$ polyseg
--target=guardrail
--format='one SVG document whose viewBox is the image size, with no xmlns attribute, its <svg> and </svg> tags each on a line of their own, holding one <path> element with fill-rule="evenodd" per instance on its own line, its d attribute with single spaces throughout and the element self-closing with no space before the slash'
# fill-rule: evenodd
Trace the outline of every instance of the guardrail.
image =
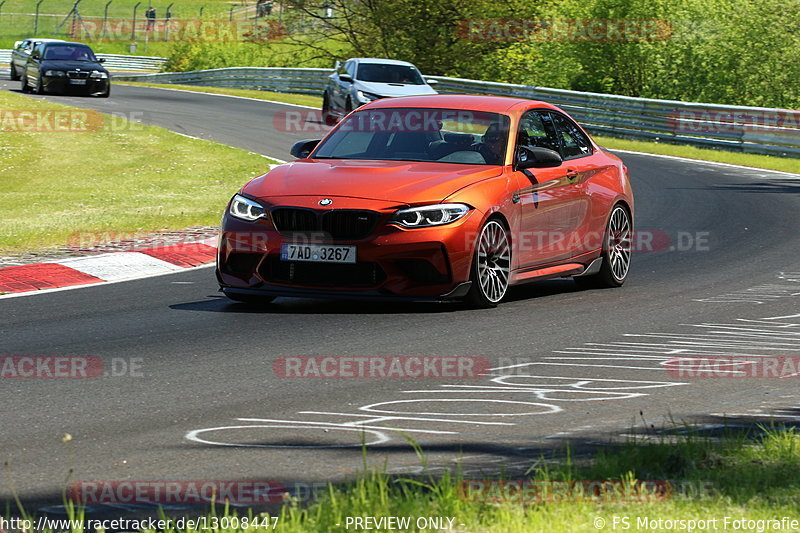
<svg viewBox="0 0 800 533">
<path fill-rule="evenodd" d="M 592 133 L 634 139 L 685 144 L 701 147 L 788 157 L 800 157 L 800 112 L 782 109 L 735 106 L 639 98 L 537 87 L 533 86 L 434 76 L 427 77 L 438 81 L 437 89 L 443 93 L 487 94 L 519 97 L 547 101 L 564 109 Z M 114 76 L 115 80 L 241 88 L 304 94 L 321 94 L 331 70 L 317 68 L 238 67 L 185 72 Z"/>
<path fill-rule="evenodd" d="M 166 58 L 146 56 L 138 56 L 107 54 L 102 54 L 98 53 L 96 57 L 105 59 L 104 67 L 112 69 L 139 71 L 159 71 L 167 60 Z M 0 64 L 9 64 L 11 53 L 11 49 L 0 49 Z"/>
<path fill-rule="evenodd" d="M 114 76 L 118 80 L 220 87 L 262 90 L 300 94 L 321 95 L 328 77 L 331 73 L 331 69 L 315 68 L 248 67 L 234 67 L 196 71 L 137 75 Z"/>
</svg>

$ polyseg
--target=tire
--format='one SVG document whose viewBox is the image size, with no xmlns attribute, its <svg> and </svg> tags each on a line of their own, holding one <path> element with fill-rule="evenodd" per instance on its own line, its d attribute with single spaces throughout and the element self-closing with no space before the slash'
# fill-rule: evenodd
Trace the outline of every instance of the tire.
<svg viewBox="0 0 800 533">
<path fill-rule="evenodd" d="M 33 92 L 38 95 L 44 94 L 44 92 L 45 92 L 43 87 L 41 75 L 40 74 L 37 78 L 36 86 L 33 88 Z"/>
<path fill-rule="evenodd" d="M 28 93 L 32 90 L 31 89 L 27 82 L 27 72 L 26 72 L 21 75 L 20 80 L 21 78 L 21 91 L 24 93 Z"/>
<path fill-rule="evenodd" d="M 602 265 L 600 271 L 596 274 L 584 277 L 573 277 L 578 286 L 585 289 L 602 288 L 613 288 L 622 286 L 627 278 L 631 261 L 632 223 L 628 210 L 622 204 L 616 204 L 612 210 L 607 226 L 604 238 L 602 255 Z"/>
<path fill-rule="evenodd" d="M 511 241 L 509 231 L 498 219 L 491 219 L 485 223 L 480 232 L 476 246 L 471 268 L 470 279 L 473 284 L 464 300 L 472 308 L 495 308 L 505 295 L 509 285 L 511 266 Z"/>
<path fill-rule="evenodd" d="M 110 85 L 109 85 L 105 92 L 102 93 L 98 95 L 101 98 L 108 98 L 110 95 Z"/>
<path fill-rule="evenodd" d="M 321 111 L 323 121 L 325 125 L 331 126 L 335 125 L 337 121 L 335 116 L 331 113 L 330 106 L 329 97 L 326 91 L 323 96 L 322 110 Z"/>
<path fill-rule="evenodd" d="M 13 81 L 18 81 L 20 80 L 20 76 L 16 69 L 15 65 L 12 63 L 10 67 L 10 79 Z"/>
<path fill-rule="evenodd" d="M 348 96 L 346 100 L 345 110 L 345 114 L 348 114 L 353 111 L 353 107 L 352 102 L 350 97 Z"/>
<path fill-rule="evenodd" d="M 267 296 L 244 294 L 240 294 L 224 293 L 227 298 L 235 302 L 241 303 L 245 303 L 253 305 L 266 305 L 272 302 L 276 297 Z"/>
</svg>

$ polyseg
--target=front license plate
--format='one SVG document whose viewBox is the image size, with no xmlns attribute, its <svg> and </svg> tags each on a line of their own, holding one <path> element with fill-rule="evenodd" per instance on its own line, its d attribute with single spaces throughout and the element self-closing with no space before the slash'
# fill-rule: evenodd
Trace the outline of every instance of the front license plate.
<svg viewBox="0 0 800 533">
<path fill-rule="evenodd" d="M 87 80 L 85 79 L 70 79 L 70 84 L 77 85 L 86 85 Z"/>
<path fill-rule="evenodd" d="M 288 261 L 316 262 L 337 263 L 356 263 L 356 246 L 326 245 L 294 244 L 290 243 L 283 243 L 281 249 L 281 260 Z"/>
</svg>

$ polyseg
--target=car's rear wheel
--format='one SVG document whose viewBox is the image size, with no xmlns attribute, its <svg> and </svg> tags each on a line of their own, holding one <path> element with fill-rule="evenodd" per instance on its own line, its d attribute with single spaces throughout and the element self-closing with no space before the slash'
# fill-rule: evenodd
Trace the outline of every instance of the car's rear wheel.
<svg viewBox="0 0 800 533">
<path fill-rule="evenodd" d="M 336 117 L 331 113 L 329 96 L 327 92 L 323 94 L 322 113 L 322 119 L 325 124 L 330 126 L 335 125 L 336 121 Z"/>
<path fill-rule="evenodd" d="M 582 288 L 611 288 L 623 285 L 628 275 L 631 260 L 632 246 L 632 222 L 628 211 L 622 204 L 617 204 L 613 209 L 608 222 L 603 244 L 602 259 L 602 266 L 598 273 L 593 275 L 574 277 L 575 282 Z"/>
<path fill-rule="evenodd" d="M 479 308 L 487 308 L 496 307 L 505 295 L 509 285 L 511 266 L 511 242 L 509 232 L 499 220 L 493 219 L 487 222 L 481 230 L 478 240 L 472 264 L 470 278 L 472 285 L 465 299 L 469 305 Z"/>
<path fill-rule="evenodd" d="M 16 69 L 15 65 L 12 63 L 10 67 L 10 79 L 14 81 L 18 81 L 20 78 L 20 76 Z"/>
</svg>

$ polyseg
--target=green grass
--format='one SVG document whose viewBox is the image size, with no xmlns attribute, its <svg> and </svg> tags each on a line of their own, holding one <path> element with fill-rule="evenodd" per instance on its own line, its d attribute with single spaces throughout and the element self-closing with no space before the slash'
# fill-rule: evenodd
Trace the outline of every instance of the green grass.
<svg viewBox="0 0 800 533">
<path fill-rule="evenodd" d="M 778 157 L 699 148 L 689 146 L 630 140 L 601 136 L 595 136 L 595 140 L 602 146 L 611 149 L 628 150 L 654 154 L 668 155 L 700 160 L 721 162 L 731 164 L 790 172 L 800 173 L 800 158 L 784 158 Z M 219 94 L 228 94 L 316 107 L 321 106 L 321 97 L 251 90 L 164 84 L 134 83 L 124 82 L 133 85 L 156 87 L 177 88 L 186 90 Z"/>
<path fill-rule="evenodd" d="M 455 533 L 572 533 L 625 530 L 620 522 L 612 528 L 614 517 L 629 519 L 632 531 L 645 531 L 637 525 L 637 519 L 662 520 L 681 520 L 718 519 L 717 531 L 742 531 L 731 523 L 723 528 L 723 519 L 771 520 L 786 517 L 798 519 L 797 510 L 800 503 L 800 435 L 795 429 L 770 426 L 743 432 L 728 431 L 719 440 L 701 436 L 664 437 L 610 445 L 592 456 L 574 458 L 568 454 L 556 461 L 532 457 L 528 475 L 512 478 L 536 481 L 556 488 L 558 483 L 583 480 L 614 480 L 629 491 L 623 494 L 607 492 L 590 499 L 560 491 L 562 501 L 497 501 L 486 501 L 479 492 L 464 490 L 464 482 L 475 482 L 476 478 L 466 479 L 458 473 L 407 478 L 366 471 L 352 481 L 329 487 L 312 502 L 297 502 L 288 497 L 278 513 L 277 530 L 287 533 L 330 533 L 363 528 L 345 527 L 348 517 L 411 517 L 413 523 L 418 517 L 453 517 Z M 666 480 L 680 489 L 657 500 L 631 490 L 636 480 Z M 212 533 L 257 533 L 272 531 L 272 527 L 226 528 L 218 527 Z M 688 531 L 686 526 L 653 528 L 649 531 Z M 236 516 L 226 508 L 210 516 Z M 412 443 L 424 465 L 425 458 L 419 447 Z M 767 528 L 761 531 L 797 531 L 791 529 Z M 598 518 L 605 521 L 605 527 L 597 527 Z M 422 531 L 414 526 L 401 531 Z M 79 517 L 81 511 L 75 508 L 72 515 Z M 168 527 L 164 533 L 179 533 Z M 237 516 L 254 516 L 244 511 Z"/>
<path fill-rule="evenodd" d="M 99 113 L 90 115 L 90 123 L 102 126 L 96 131 L 66 131 L 35 133 L 9 130 L 9 123 L 0 122 L 0 250 L 17 251 L 53 246 L 66 246 L 75 232 L 144 232 L 180 229 L 193 226 L 217 224 L 227 201 L 247 180 L 266 171 L 270 161 L 257 154 L 207 141 L 185 137 L 163 129 L 117 118 L 113 120 Z M 86 112 L 67 106 L 36 100 L 19 94 L 0 92 L 0 113 L 7 118 L 12 110 L 39 112 L 69 111 Z"/>
<path fill-rule="evenodd" d="M 200 7 L 204 7 L 204 14 L 227 13 L 230 7 L 240 7 L 244 4 L 239 0 L 176 0 L 171 9 L 173 17 L 180 18 L 198 17 Z M 75 0 L 44 0 L 40 7 L 40 14 L 54 14 L 63 16 L 70 12 Z M 78 7 L 81 15 L 85 17 L 103 16 L 107 0 L 81 0 Z M 136 3 L 140 0 L 113 0 L 108 9 L 109 17 L 130 17 Z M 34 13 L 36 0 L 6 0 L 1 13 Z M 173 0 L 143 0 L 137 11 L 138 16 L 142 16 L 144 10 L 151 5 L 156 8 L 159 16 L 163 16 L 167 6 Z M 251 6 L 255 5 L 255 0 L 246 0 L 246 5 Z"/>
<path fill-rule="evenodd" d="M 322 100 L 321 96 L 282 93 L 266 91 L 200 86 L 193 86 L 174 84 L 161 84 L 130 82 L 116 82 L 117 86 L 121 84 L 148 87 L 178 89 L 196 92 L 201 92 L 215 94 L 222 94 L 246 97 L 262 100 L 269 100 L 299 105 L 303 105 L 317 108 L 321 106 Z"/>
<path fill-rule="evenodd" d="M 35 0 L 6 0 L 0 13 L 0 48 L 11 48 L 15 41 L 34 36 L 35 20 Z M 256 0 L 247 0 L 243 3 L 239 0 L 176 0 L 170 10 L 173 19 L 199 19 L 201 6 L 203 10 L 202 19 L 229 21 L 230 8 L 240 9 L 245 5 L 253 8 Z M 44 0 L 41 5 L 36 36 L 69 39 L 71 20 L 62 25 L 65 18 L 72 8 L 75 0 Z M 130 28 L 134 7 L 138 0 L 114 0 L 109 4 L 108 17 L 120 28 Z M 80 0 L 79 12 L 89 27 L 96 30 L 101 27 L 107 0 Z M 86 41 L 96 52 L 105 53 L 128 54 L 129 30 L 109 41 Z M 136 40 L 138 44 L 136 55 L 146 55 L 163 56 L 169 53 L 171 44 L 164 42 L 146 42 L 144 32 L 139 32 Z M 143 1 L 136 11 L 138 25 L 143 24 L 145 10 L 151 5 L 156 8 L 158 19 L 162 20 L 166 14 L 166 7 L 172 0 Z M 252 11 L 235 11 L 234 21 L 246 20 L 254 16 Z"/>
</svg>

